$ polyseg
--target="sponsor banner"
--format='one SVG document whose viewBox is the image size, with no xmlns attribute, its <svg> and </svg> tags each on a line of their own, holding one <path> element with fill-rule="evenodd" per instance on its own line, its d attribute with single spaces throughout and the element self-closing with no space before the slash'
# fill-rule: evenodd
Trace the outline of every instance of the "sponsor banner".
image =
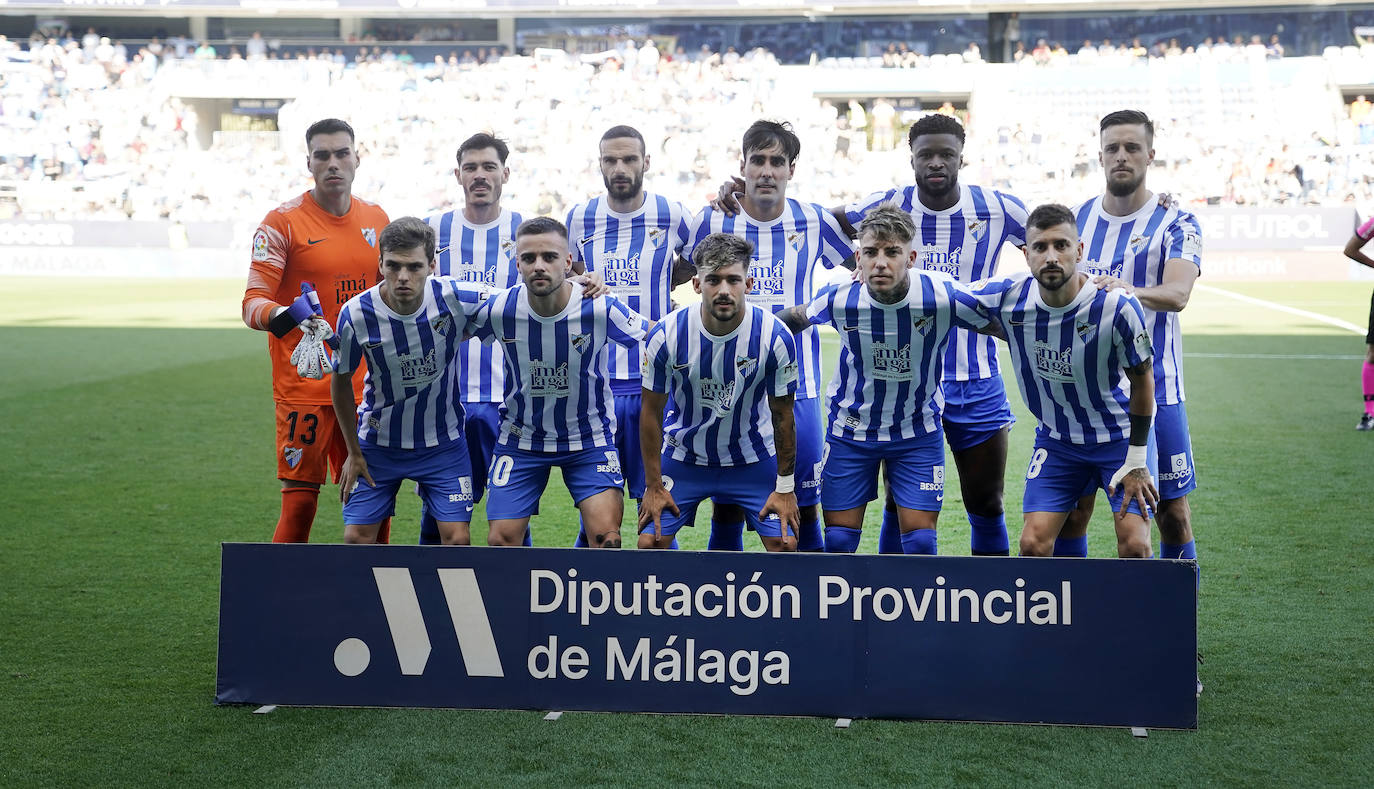
<svg viewBox="0 0 1374 789">
<path fill-rule="evenodd" d="M 242 229 L 231 222 L 202 222 L 180 223 L 168 221 L 104 221 L 44 222 L 10 221 L 0 222 L 0 247 L 35 247 L 54 248 L 77 247 L 123 247 L 180 249 L 189 247 L 210 248 L 227 248 L 239 240 L 237 231 Z"/>
<path fill-rule="evenodd" d="M 1194 211 L 1200 223 L 1204 238 L 1203 261 L 1206 269 L 1209 252 L 1219 250 L 1294 250 L 1326 247 L 1341 248 L 1352 235 L 1357 223 L 1356 211 L 1351 207 L 1295 207 L 1276 208 L 1235 208 L 1203 207 Z"/>
<path fill-rule="evenodd" d="M 1194 566 L 1176 561 L 1033 559 L 379 546 L 228 544 L 223 545 L 217 703 L 537 709 L 902 718 L 1196 728 L 1196 609 Z"/>
<path fill-rule="evenodd" d="M 1299 251 L 1292 250 L 1212 251 L 1204 248 L 1201 282 L 1208 283 L 1236 281 L 1342 281 L 1374 279 L 1373 271 L 1345 257 L 1339 249 Z"/>
<path fill-rule="evenodd" d="M 247 270 L 247 253 L 220 249 L 147 249 L 143 250 L 89 247 L 58 248 L 48 247 L 0 247 L 0 276 L 49 276 L 139 278 L 243 278 Z"/>
</svg>

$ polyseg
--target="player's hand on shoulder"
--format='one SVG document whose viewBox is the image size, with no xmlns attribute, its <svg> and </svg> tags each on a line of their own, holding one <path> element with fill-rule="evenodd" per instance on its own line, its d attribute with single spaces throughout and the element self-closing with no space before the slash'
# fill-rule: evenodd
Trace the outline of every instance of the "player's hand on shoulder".
<svg viewBox="0 0 1374 789">
<path fill-rule="evenodd" d="M 597 272 L 588 272 L 570 277 L 570 281 L 582 286 L 582 293 L 584 298 L 593 299 L 613 293 L 611 288 L 607 286 Z"/>
<path fill-rule="evenodd" d="M 1159 207 L 1170 208 L 1178 208 L 1180 203 L 1175 196 L 1168 192 L 1157 193 L 1157 203 Z"/>
<path fill-rule="evenodd" d="M 709 201 L 710 208 L 730 216 L 735 215 L 741 211 L 741 207 L 738 196 L 743 194 L 746 187 L 743 179 L 737 176 L 733 176 L 722 183 L 719 188 L 717 195 Z"/>
<path fill-rule="evenodd" d="M 1103 290 L 1110 290 L 1117 289 L 1122 290 L 1128 294 L 1134 294 L 1135 288 L 1133 284 L 1122 279 L 1109 275 L 1098 275 L 1091 280 L 1099 288 Z"/>
</svg>

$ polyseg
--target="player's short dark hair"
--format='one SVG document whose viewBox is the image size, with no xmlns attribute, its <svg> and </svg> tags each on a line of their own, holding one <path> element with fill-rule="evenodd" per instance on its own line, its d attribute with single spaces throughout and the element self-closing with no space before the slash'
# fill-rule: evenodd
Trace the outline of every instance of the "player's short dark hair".
<svg viewBox="0 0 1374 789">
<path fill-rule="evenodd" d="M 699 274 L 717 270 L 731 265 L 742 264 L 747 274 L 754 252 L 754 245 L 746 239 L 735 235 L 723 233 L 712 233 L 699 243 L 693 253 L 693 262 Z"/>
<path fill-rule="evenodd" d="M 515 238 L 532 235 L 555 234 L 567 239 L 567 230 L 563 223 L 551 217 L 541 216 L 525 220 L 516 228 Z"/>
<path fill-rule="evenodd" d="M 916 139 L 921 135 L 948 134 L 955 136 L 962 146 L 966 140 L 965 130 L 962 124 L 955 118 L 939 113 L 931 113 L 917 120 L 909 129 L 907 138 L 908 146 L 913 145 Z"/>
<path fill-rule="evenodd" d="M 407 250 L 423 246 L 427 260 L 433 261 L 436 250 L 436 235 L 432 227 L 420 219 L 412 216 L 406 216 L 393 221 L 383 229 L 378 239 L 379 257 L 387 252 Z"/>
<path fill-rule="evenodd" d="M 489 148 L 495 149 L 502 164 L 505 165 L 509 152 L 509 148 L 506 142 L 489 133 L 480 132 L 464 140 L 457 149 L 456 159 L 461 162 L 464 153 Z"/>
<path fill-rule="evenodd" d="M 332 134 L 341 132 L 347 133 L 351 141 L 356 142 L 355 134 L 351 125 L 344 121 L 336 118 L 327 118 L 315 122 L 308 127 L 305 136 L 308 148 L 314 136 L 326 134 Z"/>
<path fill-rule="evenodd" d="M 765 149 L 776 145 L 781 148 L 789 164 L 794 163 L 799 155 L 801 144 L 799 138 L 789 123 L 766 120 L 757 120 L 745 132 L 742 139 L 741 153 L 746 159 L 750 151 Z"/>
<path fill-rule="evenodd" d="M 858 226 L 857 231 L 860 238 L 869 233 L 882 240 L 896 241 L 904 244 L 912 241 L 916 232 L 916 227 L 909 213 L 893 203 L 884 203 L 868 212 Z"/>
<path fill-rule="evenodd" d="M 1144 127 L 1147 135 L 1147 144 L 1152 145 L 1154 133 L 1154 126 L 1148 115 L 1142 111 L 1129 109 L 1115 111 L 1104 116 L 1100 122 L 1100 133 L 1104 132 L 1110 127 L 1120 125 L 1140 125 Z"/>
<path fill-rule="evenodd" d="M 626 125 L 618 125 L 612 127 L 602 134 L 599 142 L 604 142 L 611 139 L 624 138 L 628 138 L 637 140 L 641 147 L 641 152 L 647 152 L 647 147 L 644 139 L 641 133 L 633 127 Z"/>
<path fill-rule="evenodd" d="M 1063 205 L 1050 203 L 1038 206 L 1030 212 L 1026 224 L 1027 228 L 1034 228 L 1041 231 L 1063 224 L 1071 226 L 1077 232 L 1076 218 L 1070 209 Z"/>
</svg>

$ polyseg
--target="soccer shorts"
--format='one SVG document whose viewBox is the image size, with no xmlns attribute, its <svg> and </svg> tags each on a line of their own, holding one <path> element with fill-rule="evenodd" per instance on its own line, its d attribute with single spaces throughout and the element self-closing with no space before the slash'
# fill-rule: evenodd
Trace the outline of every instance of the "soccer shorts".
<svg viewBox="0 0 1374 789">
<path fill-rule="evenodd" d="M 487 520 L 525 518 L 537 513 L 540 498 L 547 484 L 551 467 L 561 467 L 564 481 L 576 504 L 605 489 L 621 490 L 625 483 L 616 450 L 610 447 L 597 447 L 571 452 L 535 452 L 497 445 L 488 475 L 487 488 L 490 494 L 487 504 Z"/>
<path fill-rule="evenodd" d="M 463 406 L 464 412 L 464 432 L 472 472 L 474 502 L 480 502 L 484 495 L 487 473 L 499 433 L 500 421 L 500 404 L 487 402 L 464 402 Z"/>
<path fill-rule="evenodd" d="M 664 486 L 672 496 L 680 514 L 676 517 L 666 508 L 662 513 L 659 526 L 662 534 L 673 535 L 685 526 L 694 525 L 696 512 L 700 503 L 708 498 L 720 503 L 737 505 L 743 509 L 747 525 L 762 536 L 781 537 L 781 520 L 773 513 L 763 520 L 758 515 L 776 486 L 776 458 L 768 457 L 755 463 L 735 466 L 707 466 L 684 463 L 665 455 L 661 461 Z M 652 522 L 640 528 L 640 533 L 652 533 L 654 528 Z"/>
<path fill-rule="evenodd" d="M 276 402 L 275 408 L 278 479 L 317 484 L 325 484 L 332 466 L 332 481 L 337 482 L 348 451 L 340 430 L 333 407 L 329 405 L 304 405 Z"/>
<path fill-rule="evenodd" d="M 799 507 L 814 506 L 820 503 L 822 490 L 822 473 L 825 451 L 825 434 L 821 427 L 821 398 L 794 399 L 794 423 L 796 442 L 795 481 L 795 492 Z"/>
<path fill-rule="evenodd" d="M 1156 478 L 1161 500 L 1173 500 L 1183 497 L 1197 488 L 1194 460 L 1191 445 L 1185 404 L 1181 402 L 1173 405 L 1158 405 L 1153 427 L 1154 431 L 1154 442 L 1158 451 Z"/>
<path fill-rule="evenodd" d="M 1097 444 L 1076 444 L 1052 438 L 1037 431 L 1027 472 L 1022 512 L 1045 512 L 1066 513 L 1074 509 L 1078 500 L 1098 489 L 1106 490 L 1111 478 L 1124 462 L 1129 443 L 1126 439 Z M 1154 468 L 1158 460 L 1153 436 L 1147 450 L 1147 467 Z M 1119 488 L 1114 495 L 1109 496 L 1113 512 L 1119 511 L 1125 495 Z M 1128 504 L 1128 511 L 1150 517 L 1151 513 L 1142 513 L 1134 501 Z"/>
<path fill-rule="evenodd" d="M 645 486 L 643 462 L 640 450 L 640 439 L 639 430 L 642 399 L 642 389 L 637 389 L 636 394 L 613 394 L 614 407 L 616 419 L 615 447 L 628 489 L 630 497 L 634 499 L 642 498 Z"/>
<path fill-rule="evenodd" d="M 942 385 L 945 402 L 943 417 L 943 427 L 950 450 L 958 452 L 984 443 L 1000 431 L 1013 425 L 1015 421 L 1002 379 L 999 374 L 988 378 L 965 381 L 944 381 Z"/>
<path fill-rule="evenodd" d="M 414 479 L 427 512 L 442 522 L 470 522 L 474 501 L 466 444 L 461 438 L 436 447 L 413 449 L 398 449 L 378 446 L 365 442 L 359 442 L 375 487 L 361 478 L 343 507 L 343 517 L 346 524 L 372 524 L 394 515 L 396 496 L 404 479 Z"/>
<path fill-rule="evenodd" d="M 880 462 L 886 465 L 888 482 L 898 506 L 914 510 L 938 512 L 941 508 L 944 495 L 944 437 L 939 429 L 915 438 L 881 442 L 857 441 L 836 436 L 828 436 L 821 501 L 823 511 L 833 512 L 857 508 L 877 498 Z"/>
</svg>

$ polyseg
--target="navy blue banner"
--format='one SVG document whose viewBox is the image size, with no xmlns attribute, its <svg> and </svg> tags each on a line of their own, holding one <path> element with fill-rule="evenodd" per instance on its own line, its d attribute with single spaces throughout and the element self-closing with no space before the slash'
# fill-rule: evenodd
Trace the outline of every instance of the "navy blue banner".
<svg viewBox="0 0 1374 789">
<path fill-rule="evenodd" d="M 320 545 L 224 544 L 216 702 L 297 705 L 453 707 L 868 717 L 1195 728 L 1196 626 L 1193 565 L 1174 561 L 749 554 L 682 552 Z"/>
</svg>

